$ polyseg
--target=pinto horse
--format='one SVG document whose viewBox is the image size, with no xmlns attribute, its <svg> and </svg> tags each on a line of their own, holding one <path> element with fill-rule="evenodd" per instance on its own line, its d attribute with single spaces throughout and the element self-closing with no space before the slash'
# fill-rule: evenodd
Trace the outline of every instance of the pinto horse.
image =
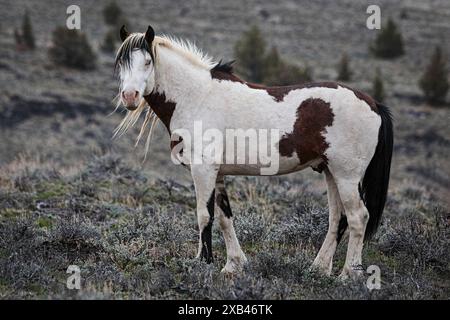
<svg viewBox="0 0 450 320">
<path fill-rule="evenodd" d="M 119 102 L 129 110 L 115 133 L 120 135 L 135 124 L 144 109 L 146 114 L 139 137 L 143 135 L 148 124 L 152 123 L 148 137 L 147 146 L 156 118 L 163 123 L 171 136 L 171 147 L 181 161 L 191 171 L 196 193 L 197 215 L 200 234 L 198 256 L 209 263 L 213 261 L 211 231 L 214 218 L 218 219 L 226 243 L 227 261 L 222 271 L 232 273 L 241 269 L 247 259 L 239 244 L 233 225 L 233 218 L 224 182 L 225 175 L 261 175 L 264 165 L 261 161 L 237 163 L 234 157 L 218 162 L 213 154 L 205 148 L 194 148 L 195 125 L 201 123 L 206 129 L 213 129 L 222 133 L 231 128 L 245 130 L 279 130 L 279 139 L 272 145 L 271 154 L 279 160 L 274 174 L 279 175 L 299 171 L 308 167 L 325 174 L 329 208 L 329 229 L 312 266 L 330 276 L 336 247 L 344 234 L 348 236 L 347 256 L 340 278 L 356 277 L 362 273 L 362 251 L 364 240 L 368 240 L 378 227 L 387 196 L 393 144 L 393 126 L 389 109 L 362 92 L 334 82 L 324 82 L 278 87 L 267 87 L 246 82 L 234 74 L 231 63 L 216 63 L 191 43 L 168 37 L 157 36 L 150 25 L 145 33 L 128 33 L 123 25 L 120 31 L 122 42 L 116 56 L 116 65 L 120 74 Z M 248 154 L 253 146 L 241 148 L 227 145 L 220 150 L 224 154 L 232 150 L 238 156 Z M 260 143 L 259 148 L 270 148 Z M 202 161 L 193 161 L 193 156 Z"/>
</svg>

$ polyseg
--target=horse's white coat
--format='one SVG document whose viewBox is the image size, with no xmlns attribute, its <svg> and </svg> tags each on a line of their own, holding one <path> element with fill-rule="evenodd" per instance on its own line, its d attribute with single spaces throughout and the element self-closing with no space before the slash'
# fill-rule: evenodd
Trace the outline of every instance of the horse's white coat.
<svg viewBox="0 0 450 320">
<path fill-rule="evenodd" d="M 347 217 L 350 234 L 347 256 L 342 274 L 343 278 L 358 272 L 353 270 L 352 266 L 361 264 L 361 250 L 368 213 L 359 196 L 358 185 L 375 151 L 381 119 L 366 102 L 356 97 L 353 91 L 343 87 L 334 88 L 316 87 L 291 90 L 279 103 L 264 90 L 251 89 L 244 83 L 213 79 L 210 72 L 211 61 L 203 57 L 197 57 L 190 51 L 174 42 L 164 38 L 156 37 L 152 47 L 155 57 L 155 66 L 144 65 L 150 55 L 140 50 L 133 52 L 130 71 L 121 73 L 123 88 L 135 89 L 141 94 L 147 94 L 153 90 L 165 95 L 167 100 L 177 104 L 170 123 L 170 131 L 174 132 L 181 129 L 194 135 L 194 121 L 202 121 L 203 130 L 212 128 L 224 131 L 228 128 L 253 129 L 278 129 L 281 135 L 292 132 L 297 116 L 297 110 L 302 101 L 311 98 L 319 98 L 329 104 L 334 116 L 332 124 L 322 133 L 329 145 L 326 154 L 328 165 L 326 172 L 330 211 L 330 225 L 325 241 L 314 263 L 328 274 L 331 272 L 332 260 L 336 247 L 337 225 L 342 211 Z M 260 169 L 259 165 L 239 165 L 229 164 L 191 165 L 190 167 L 196 190 L 198 222 L 200 231 L 204 230 L 210 219 L 207 207 L 207 202 L 213 190 L 223 187 L 223 175 L 257 175 Z M 223 212 L 216 207 L 216 212 L 220 211 L 219 221 L 224 235 L 227 249 L 227 263 L 223 271 L 232 272 L 239 268 L 247 260 L 238 243 L 231 219 L 224 216 Z M 320 163 L 322 159 L 313 160 L 306 164 L 301 165 L 295 154 L 292 158 L 280 156 L 280 165 L 279 174 L 297 171 L 309 166 L 314 166 Z M 193 149 L 189 144 L 190 139 L 184 139 L 183 149 Z M 203 245 L 199 242 L 199 255 Z M 206 156 L 201 149 L 202 157 Z"/>
</svg>

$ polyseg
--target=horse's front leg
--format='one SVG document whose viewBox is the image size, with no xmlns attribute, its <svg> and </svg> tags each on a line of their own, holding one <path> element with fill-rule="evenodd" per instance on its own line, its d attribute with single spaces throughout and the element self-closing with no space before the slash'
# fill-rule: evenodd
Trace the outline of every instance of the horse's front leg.
<svg viewBox="0 0 450 320">
<path fill-rule="evenodd" d="M 215 195 L 215 188 L 219 167 L 214 165 L 191 165 L 191 172 L 194 183 L 196 193 L 197 211 L 197 216 L 200 234 L 197 258 L 205 259 L 207 263 L 211 263 L 213 260 L 212 247 L 212 228 L 214 217 Z"/>
<path fill-rule="evenodd" d="M 221 271 L 225 273 L 233 273 L 241 270 L 247 261 L 247 259 L 241 248 L 237 238 L 233 224 L 233 218 L 228 196 L 225 189 L 224 180 L 223 176 L 219 176 L 217 179 L 216 190 L 216 214 L 219 219 L 219 224 L 222 231 L 225 242 L 227 254 L 227 261 L 225 266 Z"/>
</svg>

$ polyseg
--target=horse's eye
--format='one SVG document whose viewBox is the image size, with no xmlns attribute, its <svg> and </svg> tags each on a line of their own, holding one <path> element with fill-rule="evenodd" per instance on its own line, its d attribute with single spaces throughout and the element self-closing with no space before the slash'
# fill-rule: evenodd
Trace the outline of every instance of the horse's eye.
<svg viewBox="0 0 450 320">
<path fill-rule="evenodd" d="M 151 59 L 149 59 L 145 61 L 145 65 L 148 66 L 151 64 Z"/>
</svg>

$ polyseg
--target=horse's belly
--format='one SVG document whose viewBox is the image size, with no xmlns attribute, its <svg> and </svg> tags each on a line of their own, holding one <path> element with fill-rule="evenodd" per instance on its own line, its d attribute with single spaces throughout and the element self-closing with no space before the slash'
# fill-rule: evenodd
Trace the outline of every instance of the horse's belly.
<svg viewBox="0 0 450 320">
<path fill-rule="evenodd" d="M 319 164 L 320 160 L 310 162 L 305 164 L 301 164 L 297 159 L 291 158 L 280 157 L 278 162 L 274 161 L 268 165 L 256 164 L 229 164 L 225 163 L 220 166 L 219 174 L 224 175 L 246 175 L 250 176 L 273 175 L 281 175 L 290 173 L 302 170 L 307 167 L 314 166 L 316 162 Z"/>
</svg>

